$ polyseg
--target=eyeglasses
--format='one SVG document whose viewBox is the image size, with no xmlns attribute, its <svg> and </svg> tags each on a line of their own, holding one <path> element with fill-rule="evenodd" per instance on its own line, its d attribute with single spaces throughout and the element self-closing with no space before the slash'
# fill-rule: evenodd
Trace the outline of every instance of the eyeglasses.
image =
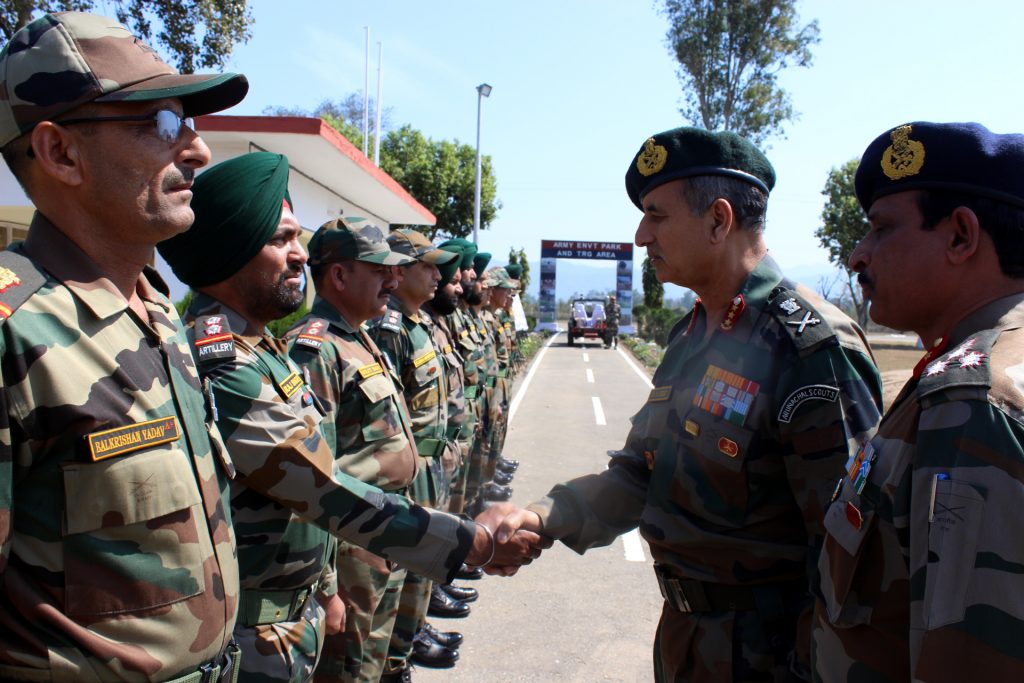
<svg viewBox="0 0 1024 683">
<path fill-rule="evenodd" d="M 177 143 L 180 138 L 182 128 L 187 127 L 191 130 L 195 131 L 194 118 L 184 118 L 176 112 L 168 109 L 161 109 L 151 114 L 132 116 L 87 117 L 58 120 L 52 122 L 62 126 L 87 123 L 106 122 L 154 122 L 158 138 L 170 145 Z M 34 151 L 30 145 L 27 151 L 29 157 L 34 158 Z"/>
</svg>

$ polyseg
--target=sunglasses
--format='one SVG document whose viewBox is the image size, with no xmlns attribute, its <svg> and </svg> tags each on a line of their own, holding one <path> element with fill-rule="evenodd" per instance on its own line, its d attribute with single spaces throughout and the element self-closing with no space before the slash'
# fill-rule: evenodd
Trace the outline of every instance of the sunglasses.
<svg viewBox="0 0 1024 683">
<path fill-rule="evenodd" d="M 161 109 L 151 114 L 132 116 L 116 116 L 76 118 L 54 121 L 57 125 L 65 126 L 77 124 L 103 122 L 154 122 L 156 129 L 157 137 L 171 146 L 179 141 L 183 126 L 195 131 L 194 118 L 184 118 L 176 112 L 168 109 Z M 34 158 L 34 152 L 31 145 L 27 151 L 29 157 Z"/>
</svg>

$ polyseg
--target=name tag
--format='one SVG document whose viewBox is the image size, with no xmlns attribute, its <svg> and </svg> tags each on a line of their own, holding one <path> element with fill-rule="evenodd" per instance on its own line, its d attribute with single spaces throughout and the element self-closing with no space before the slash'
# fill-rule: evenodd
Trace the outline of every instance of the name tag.
<svg viewBox="0 0 1024 683">
<path fill-rule="evenodd" d="M 380 374 L 383 374 L 383 369 L 380 364 L 375 362 L 364 366 L 358 369 L 358 374 L 364 379 Z"/>
<path fill-rule="evenodd" d="M 175 441 L 181 437 L 175 416 L 167 417 L 133 424 L 87 435 L 87 440 L 92 460 L 96 462 L 153 446 Z"/>
<path fill-rule="evenodd" d="M 279 387 L 285 397 L 289 399 L 303 387 L 304 383 L 303 378 L 298 374 L 293 372 L 280 383 Z"/>
<path fill-rule="evenodd" d="M 452 348 L 450 344 L 445 344 L 443 351 L 444 354 L 448 354 L 452 352 Z"/>
<path fill-rule="evenodd" d="M 666 386 L 662 387 L 657 387 L 651 391 L 648 398 L 648 402 L 660 402 L 667 401 L 671 396 L 673 390 L 673 386 Z"/>
<path fill-rule="evenodd" d="M 436 357 L 436 353 L 432 348 L 431 350 L 417 358 L 413 359 L 413 364 L 415 368 L 419 368 L 430 361 Z"/>
</svg>

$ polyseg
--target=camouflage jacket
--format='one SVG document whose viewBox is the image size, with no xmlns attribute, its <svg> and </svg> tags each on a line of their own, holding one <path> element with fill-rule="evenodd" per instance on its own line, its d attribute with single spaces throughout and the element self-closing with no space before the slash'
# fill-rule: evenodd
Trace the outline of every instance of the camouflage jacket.
<svg viewBox="0 0 1024 683">
<path fill-rule="evenodd" d="M 638 525 L 656 562 L 677 578 L 724 584 L 755 584 L 805 580 L 822 538 L 824 509 L 850 455 L 876 428 L 881 402 L 881 382 L 861 332 L 845 315 L 804 288 L 787 282 L 768 256 L 751 273 L 719 328 L 704 335 L 706 316 L 699 305 L 677 325 L 655 377 L 649 398 L 634 418 L 624 449 L 612 452 L 609 470 L 556 486 L 545 499 L 531 506 L 543 518 L 545 531 L 579 552 L 606 543 Z"/>
<path fill-rule="evenodd" d="M 243 590 L 296 590 L 327 580 L 326 595 L 336 592 L 328 562 L 333 554 L 333 540 L 328 532 L 302 518 L 297 511 L 262 493 L 263 484 L 254 482 L 260 475 L 260 464 L 273 462 L 273 451 L 290 449 L 304 455 L 321 444 L 319 425 L 322 416 L 303 379 L 283 354 L 280 343 L 261 330 L 251 330 L 243 317 L 206 295 L 196 292 L 184 316 L 204 386 L 211 395 L 217 424 L 239 473 L 231 488 L 231 509 L 237 539 L 240 582 Z"/>
<path fill-rule="evenodd" d="M 421 310 L 412 316 L 403 313 L 400 301 L 393 295 L 386 313 L 370 323 L 370 333 L 382 351 L 399 372 L 411 418 L 413 431 L 421 461 L 421 467 L 410 491 L 412 498 L 419 504 L 440 507 L 447 498 L 447 483 L 441 460 L 445 456 L 447 445 L 447 389 L 444 366 L 433 341 L 432 322 L 427 314 Z"/>
<path fill-rule="evenodd" d="M 13 249 L 30 257 L 44 278 L 40 289 L 12 313 L 4 304 L 5 322 L 0 323 L 3 423 L 0 465 L 0 679 L 63 681 L 162 681 L 192 672 L 224 651 L 234 627 L 238 596 L 238 576 L 225 477 L 217 457 L 224 457 L 223 445 L 209 418 L 194 363 L 177 314 L 157 273 L 147 268 L 136 286 L 149 318 L 142 321 L 96 264 L 38 212 L 24 244 Z M 10 301 L 35 273 L 5 271 L 0 301 Z"/>
<path fill-rule="evenodd" d="M 446 317 L 434 315 L 432 328 L 433 340 L 440 353 L 447 381 L 447 430 L 449 438 L 457 438 L 456 431 L 460 434 L 467 421 L 467 403 L 465 394 L 466 380 L 463 358 L 459 352 L 456 340 Z"/>
<path fill-rule="evenodd" d="M 1024 295 L 1019 294 L 992 302 L 967 316 L 948 337 L 948 342 L 922 364 L 886 413 L 874 438 L 856 454 L 825 520 L 827 535 L 820 561 L 821 591 L 815 612 L 815 674 L 818 681 L 874 680 L 943 682 L 1024 680 L 1024 655 L 1020 637 L 1024 632 L 1024 453 Z"/>
<path fill-rule="evenodd" d="M 231 453 L 240 475 L 232 485 L 232 502 L 251 504 L 253 519 L 277 515 L 278 524 L 289 521 L 292 512 L 339 537 L 429 577 L 448 580 L 458 571 L 475 535 L 475 526 L 452 517 L 412 508 L 407 498 L 385 493 L 338 470 L 333 454 L 319 431 L 320 415 L 309 405 L 312 400 L 297 369 L 287 357 L 283 343 L 269 337 L 265 330 L 247 330 L 244 318 L 204 295 L 195 295 L 188 316 L 206 326 L 209 316 L 221 313 L 231 326 L 235 358 L 212 369 L 210 376 L 221 424 L 230 419 L 223 429 L 227 442 L 245 446 Z M 259 568 L 259 548 L 253 547 L 254 568 Z M 197 356 L 203 361 L 202 343 Z M 217 353 L 216 342 L 208 345 Z"/>
<path fill-rule="evenodd" d="M 460 308 L 453 313 L 445 317 L 448 326 L 456 340 L 456 344 L 463 361 L 465 380 L 467 386 L 475 386 L 481 383 L 480 366 L 483 353 L 480 347 L 480 342 L 477 330 L 465 311 Z"/>
<path fill-rule="evenodd" d="M 498 367 L 498 376 L 503 377 L 507 375 L 510 362 L 510 354 L 511 344 L 509 334 L 510 324 L 506 324 L 503 320 L 503 310 L 493 311 L 484 309 L 482 313 L 482 318 L 486 325 L 493 340 Z"/>
<path fill-rule="evenodd" d="M 481 375 L 481 383 L 486 386 L 493 387 L 495 378 L 497 377 L 498 363 L 494 340 L 483 318 L 483 309 L 478 311 L 469 308 L 466 315 L 469 325 L 475 329 L 475 334 L 478 338 L 477 343 L 480 348 L 480 358 L 479 371 Z"/>
<path fill-rule="evenodd" d="M 606 324 L 610 326 L 616 326 L 620 323 L 621 310 L 620 306 L 617 302 L 606 304 L 605 309 Z"/>
<path fill-rule="evenodd" d="M 340 468 L 349 475 L 387 491 L 403 490 L 412 482 L 417 466 L 417 454 L 409 416 L 401 390 L 400 379 L 374 343 L 362 328 L 353 328 L 332 305 L 317 297 L 310 313 L 288 333 L 291 359 L 303 369 L 310 385 L 325 409 L 324 434 Z"/>
</svg>

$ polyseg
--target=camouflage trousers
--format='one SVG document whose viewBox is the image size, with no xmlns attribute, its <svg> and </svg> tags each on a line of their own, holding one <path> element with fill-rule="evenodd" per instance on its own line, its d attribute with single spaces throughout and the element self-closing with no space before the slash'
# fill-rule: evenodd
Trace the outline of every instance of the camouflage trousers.
<svg viewBox="0 0 1024 683">
<path fill-rule="evenodd" d="M 237 624 L 234 630 L 234 638 L 240 647 L 242 655 L 237 679 L 239 683 L 305 683 L 313 674 L 323 642 L 323 625 L 324 611 L 315 598 L 309 597 L 298 620 L 251 626 Z"/>
<path fill-rule="evenodd" d="M 425 622 L 433 583 L 430 579 L 408 572 L 402 590 L 390 643 L 385 671 L 392 671 L 402 668 L 413 651 L 413 638 Z"/>
<path fill-rule="evenodd" d="M 458 441 L 461 450 L 462 462 L 455 474 L 451 487 L 451 496 L 447 505 L 447 511 L 452 514 L 460 514 L 465 509 L 466 495 L 466 489 L 470 465 L 471 452 L 473 447 L 474 439 L 472 438 Z"/>
<path fill-rule="evenodd" d="M 741 611 L 702 613 L 682 613 L 665 603 L 655 639 L 654 652 L 655 680 L 659 683 L 802 683 L 809 681 L 807 667 L 800 659 L 806 657 L 807 647 L 801 648 L 801 657 L 796 654 L 796 637 L 798 621 L 807 616 L 806 610 L 798 603 L 789 605 L 778 619 L 766 620 L 758 611 Z M 806 646 L 810 646 L 808 629 Z"/>
<path fill-rule="evenodd" d="M 502 456 L 507 429 L 508 408 L 509 404 L 508 398 L 511 392 L 511 380 L 504 378 L 498 378 L 495 390 L 495 400 L 500 408 L 500 414 L 496 410 L 491 422 L 491 429 L 488 438 L 488 448 L 486 459 L 483 464 L 483 481 L 488 481 L 494 477 L 498 460 Z"/>
<path fill-rule="evenodd" d="M 478 401 L 478 412 L 479 418 L 475 426 L 475 431 L 467 462 L 464 489 L 464 500 L 467 505 L 473 502 L 476 497 L 480 486 L 483 482 L 483 464 L 488 447 L 488 432 L 490 424 L 490 419 L 487 409 L 487 401 L 485 397 Z"/>
<path fill-rule="evenodd" d="M 361 548 L 345 543 L 339 543 L 337 573 L 339 592 L 344 596 L 347 609 L 345 628 L 343 632 L 326 637 L 321 658 L 316 670 L 315 681 L 319 683 L 344 682 L 372 683 L 378 680 L 383 670 L 406 571 L 397 567 L 392 568 L 387 561 Z"/>
</svg>

